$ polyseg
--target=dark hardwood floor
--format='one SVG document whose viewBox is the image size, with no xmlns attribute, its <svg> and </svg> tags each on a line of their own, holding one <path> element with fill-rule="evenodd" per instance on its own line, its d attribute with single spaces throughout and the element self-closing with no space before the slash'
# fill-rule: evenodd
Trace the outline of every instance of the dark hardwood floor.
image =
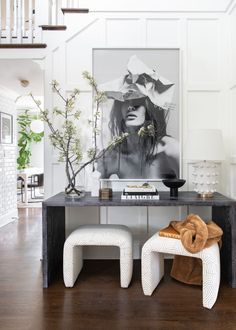
<svg viewBox="0 0 236 330">
<path fill-rule="evenodd" d="M 47 289 L 42 289 L 41 259 L 41 209 L 32 208 L 32 209 L 20 209 L 20 219 L 0 229 L 0 330 L 26 330 L 30 329 L 35 330 L 60 329 L 64 330 L 85 329 L 159 329 L 224 329 L 228 330 L 236 329 L 236 291 L 225 284 L 221 285 L 218 299 L 212 310 L 202 308 L 202 289 L 198 287 L 184 285 L 171 279 L 168 274 L 170 263 L 166 265 L 166 274 L 164 279 L 151 297 L 143 296 L 140 279 L 140 261 L 135 261 L 133 278 L 129 289 L 122 289 L 119 285 L 119 264 L 118 260 L 110 261 L 102 261 L 96 260 L 86 261 L 81 274 L 73 289 L 65 289 L 62 278 Z"/>
</svg>

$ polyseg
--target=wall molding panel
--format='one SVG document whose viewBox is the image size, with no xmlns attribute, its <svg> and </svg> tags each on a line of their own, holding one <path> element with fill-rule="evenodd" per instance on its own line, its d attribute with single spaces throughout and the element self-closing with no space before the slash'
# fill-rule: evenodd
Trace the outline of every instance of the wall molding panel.
<svg viewBox="0 0 236 330">
<path fill-rule="evenodd" d="M 187 107 L 188 109 L 185 114 L 187 118 L 187 123 L 188 129 L 209 128 L 220 128 L 220 109 L 221 111 L 220 103 L 220 99 L 221 95 L 220 91 L 210 90 L 188 90 L 187 101 Z"/>
<path fill-rule="evenodd" d="M 189 18 L 187 21 L 187 60 L 188 64 L 187 73 L 187 80 L 189 85 L 198 84 L 212 84 L 219 83 L 220 79 L 220 69 L 219 34 L 219 19 L 212 19 Z"/>
<path fill-rule="evenodd" d="M 141 38 L 139 37 L 143 34 L 141 34 L 141 24 L 140 18 L 130 18 L 127 17 L 123 18 L 110 18 L 106 19 L 106 44 L 110 47 L 122 47 L 126 48 L 139 47 L 142 42 Z"/>
<path fill-rule="evenodd" d="M 180 19 L 176 18 L 147 18 L 146 21 L 146 46 L 149 47 L 156 47 L 157 43 L 160 47 L 169 47 L 169 45 L 175 46 L 176 48 L 180 47 Z M 159 32 L 162 31 L 162 33 Z"/>
<path fill-rule="evenodd" d="M 228 15 L 232 14 L 233 10 L 235 10 L 236 5 L 236 1 L 235 0 L 231 0 L 231 1 L 227 7 L 226 9 L 226 13 L 230 14 Z"/>
<path fill-rule="evenodd" d="M 190 13 L 195 12 L 201 14 L 209 12 L 222 13 L 226 12 L 230 7 L 234 0 L 206 0 L 199 2 L 194 1 L 196 0 L 187 0 L 183 1 L 173 0 L 167 0 L 163 1 L 159 0 L 151 0 L 144 2 L 138 2 L 134 0 L 130 0 L 127 4 L 127 1 L 123 0 L 111 4 L 111 0 L 100 0 L 99 2 L 96 0 L 80 0 L 80 4 L 81 8 L 89 8 L 93 12 L 137 12 L 161 12 L 165 13 L 174 12 L 178 14 L 185 12 L 186 13 Z"/>
<path fill-rule="evenodd" d="M 230 195 L 234 198 L 236 198 L 236 188 L 235 190 L 236 184 L 236 143 L 235 145 L 236 137 L 235 129 L 236 115 L 235 109 L 236 107 L 236 66 L 235 62 L 236 54 L 236 1 L 234 1 L 232 6 L 229 11 L 228 17 L 229 39 L 229 61 L 230 63 L 228 69 L 228 75 L 229 81 L 227 93 L 227 96 L 229 100 L 228 106 L 230 111 L 229 112 L 229 120 L 230 124 L 229 129 L 230 135 L 229 133 L 229 138 L 228 149 L 229 147 L 228 155 L 230 156 L 229 169 L 229 178 L 228 180 L 230 188 Z"/>
<path fill-rule="evenodd" d="M 235 186 L 236 178 L 236 153 L 233 155 L 232 156 L 230 162 L 230 182 L 232 182 L 230 188 L 230 193 L 231 197 L 236 199 L 236 184 Z"/>
</svg>

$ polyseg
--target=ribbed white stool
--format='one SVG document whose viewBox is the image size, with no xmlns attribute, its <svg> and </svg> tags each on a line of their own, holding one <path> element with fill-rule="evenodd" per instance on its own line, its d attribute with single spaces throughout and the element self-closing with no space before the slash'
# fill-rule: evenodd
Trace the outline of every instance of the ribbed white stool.
<svg viewBox="0 0 236 330">
<path fill-rule="evenodd" d="M 157 234 L 155 234 L 145 243 L 142 249 L 142 287 L 145 295 L 151 295 L 164 275 L 164 253 L 180 255 L 199 258 L 202 259 L 203 290 L 203 306 L 210 310 L 216 301 L 220 283 L 220 259 L 219 248 L 217 243 L 195 254 L 188 252 L 181 243 L 181 240 L 172 238 L 162 237 Z"/>
<path fill-rule="evenodd" d="M 83 266 L 83 255 L 82 246 L 116 246 L 120 248 L 120 281 L 121 287 L 126 288 L 129 286 L 131 280 L 133 268 L 133 251 L 132 253 L 133 246 L 131 233 L 128 227 L 121 225 L 83 225 L 71 233 L 64 243 L 63 266 L 63 272 L 64 282 L 66 287 L 73 287 L 74 284 Z"/>
</svg>

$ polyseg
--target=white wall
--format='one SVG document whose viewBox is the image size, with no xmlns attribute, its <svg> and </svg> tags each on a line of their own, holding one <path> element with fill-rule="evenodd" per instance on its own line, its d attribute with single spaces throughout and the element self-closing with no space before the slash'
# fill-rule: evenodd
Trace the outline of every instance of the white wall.
<svg viewBox="0 0 236 330">
<path fill-rule="evenodd" d="M 0 227 L 1 227 L 16 219 L 18 215 L 17 208 L 17 202 L 16 179 L 16 110 L 14 101 L 14 97 L 11 92 L 0 86 L 0 112 L 11 114 L 13 117 L 13 144 L 0 144 Z"/>
<path fill-rule="evenodd" d="M 45 61 L 45 102 L 47 108 L 52 108 L 57 102 L 47 87 L 52 78 L 58 80 L 67 94 L 79 85 L 81 92 L 81 109 L 86 109 L 86 116 L 91 113 L 91 91 L 82 79 L 82 71 L 87 70 L 92 72 L 92 48 L 176 48 L 180 48 L 181 62 L 181 86 L 180 105 L 182 141 L 186 141 L 188 129 L 197 128 L 217 128 L 222 129 L 227 149 L 227 160 L 222 170 L 222 180 L 221 191 L 229 195 L 233 184 L 230 179 L 229 168 L 229 161 L 233 146 L 228 146 L 227 142 L 232 139 L 232 112 L 228 106 L 228 100 L 229 88 L 227 82 L 228 28 L 228 5 L 233 5 L 231 0 L 224 9 L 219 7 L 215 10 L 204 9 L 191 11 L 189 7 L 184 11 L 166 7 L 162 12 L 158 12 L 156 7 L 151 11 L 146 10 L 133 12 L 123 3 L 122 11 L 117 11 L 110 9 L 106 12 L 94 12 L 86 16 L 66 15 L 65 22 L 68 27 L 67 31 L 61 37 L 61 41 L 54 42 Z M 138 248 L 146 237 L 165 225 L 173 218 L 180 219 L 190 212 L 196 212 L 207 219 L 212 216 L 209 208 L 151 208 L 147 209 L 142 207 L 130 209 L 125 208 L 111 208 L 101 208 L 100 221 L 104 223 L 127 223 L 132 224 L 133 232 L 136 238 L 136 256 L 138 256 Z M 59 182 L 58 177 L 64 177 L 64 166 L 57 162 L 56 154 L 46 140 L 45 149 L 45 172 L 46 192 L 48 196 L 63 190 L 65 182 L 62 178 Z M 182 166 L 182 177 L 187 179 L 186 189 L 191 189 L 191 165 L 183 161 Z M 77 226 L 79 222 L 77 209 L 67 209 L 67 216 L 72 224 L 69 230 Z M 98 222 L 97 210 L 89 210 L 90 214 L 84 212 L 82 221 Z M 235 31 L 235 13 L 231 12 L 231 29 Z M 232 94 L 232 110 L 236 99 L 235 90 Z M 50 43 L 54 35 L 48 35 L 44 39 Z M 235 43 L 232 52 L 235 59 L 236 47 Z M 234 32 L 232 38 L 236 38 Z M 183 157 L 185 151 L 183 145 Z M 234 86 L 236 81 L 234 76 Z"/>
<path fill-rule="evenodd" d="M 228 109 L 225 105 L 226 99 L 225 68 L 224 70 L 227 28 L 225 21 L 225 15 L 216 13 L 182 13 L 176 12 L 164 13 L 119 13 L 112 12 L 108 13 L 90 14 L 78 21 L 77 15 L 66 15 L 66 22 L 70 31 L 74 31 L 65 34 L 62 43 L 52 49 L 46 59 L 46 79 L 45 84 L 46 98 L 46 107 L 51 108 L 57 100 L 51 98 L 48 87 L 50 79 L 57 79 L 67 94 L 79 85 L 81 92 L 81 99 L 80 103 L 81 109 L 86 108 L 86 116 L 91 115 L 91 92 L 82 77 L 82 71 L 87 70 L 92 72 L 92 48 L 146 48 L 160 48 L 165 47 L 180 48 L 181 60 L 181 78 L 182 86 L 180 98 L 182 141 L 186 139 L 187 130 L 193 128 L 219 128 L 228 133 L 229 122 L 227 113 Z M 47 153 L 46 166 L 51 170 L 47 192 L 50 196 L 62 188 L 64 184 L 53 186 L 53 175 L 58 173 L 63 166 L 57 163 L 56 154 L 52 162 L 51 147 L 47 144 Z M 189 178 L 188 166 L 183 164 L 183 176 Z M 227 187 L 222 190 L 227 192 Z"/>
<path fill-rule="evenodd" d="M 127 11 L 132 12 L 134 11 L 167 12 L 224 12 L 232 2 L 232 0 L 198 0 L 200 1 L 192 0 L 150 0 L 146 1 L 126 0 L 122 0 L 115 2 L 108 0 L 80 0 L 79 4 L 81 8 L 89 8 L 90 11 L 102 12 L 111 11 L 109 12 L 118 11 L 123 12 Z"/>
<path fill-rule="evenodd" d="M 236 119 L 236 71 L 236 16 L 236 3 L 235 1 L 228 14 L 229 28 L 230 31 L 229 36 L 229 62 L 228 73 L 229 71 L 228 80 L 228 86 L 229 100 L 228 104 L 230 111 L 229 117 L 231 124 L 229 135 L 230 155 L 231 156 L 230 163 L 230 169 L 231 177 L 230 175 L 231 187 L 231 193 L 232 197 L 236 198 L 236 139 L 236 131 L 235 127 Z"/>
<path fill-rule="evenodd" d="M 44 138 L 39 142 L 33 142 L 32 145 L 32 152 L 30 164 L 31 167 L 44 168 Z"/>
</svg>

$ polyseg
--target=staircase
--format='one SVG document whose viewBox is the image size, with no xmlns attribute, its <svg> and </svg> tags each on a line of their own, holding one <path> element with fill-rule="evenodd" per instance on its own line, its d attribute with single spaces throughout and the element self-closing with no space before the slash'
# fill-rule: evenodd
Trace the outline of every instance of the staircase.
<svg viewBox="0 0 236 330">
<path fill-rule="evenodd" d="M 0 0 L 0 48 L 47 48 L 46 44 L 42 42 L 43 38 L 42 31 L 48 30 L 53 31 L 61 31 L 66 30 L 66 26 L 64 24 L 64 15 L 67 13 L 89 13 L 88 9 L 79 8 L 79 0 L 51 0 L 47 1 L 37 0 Z"/>
</svg>

